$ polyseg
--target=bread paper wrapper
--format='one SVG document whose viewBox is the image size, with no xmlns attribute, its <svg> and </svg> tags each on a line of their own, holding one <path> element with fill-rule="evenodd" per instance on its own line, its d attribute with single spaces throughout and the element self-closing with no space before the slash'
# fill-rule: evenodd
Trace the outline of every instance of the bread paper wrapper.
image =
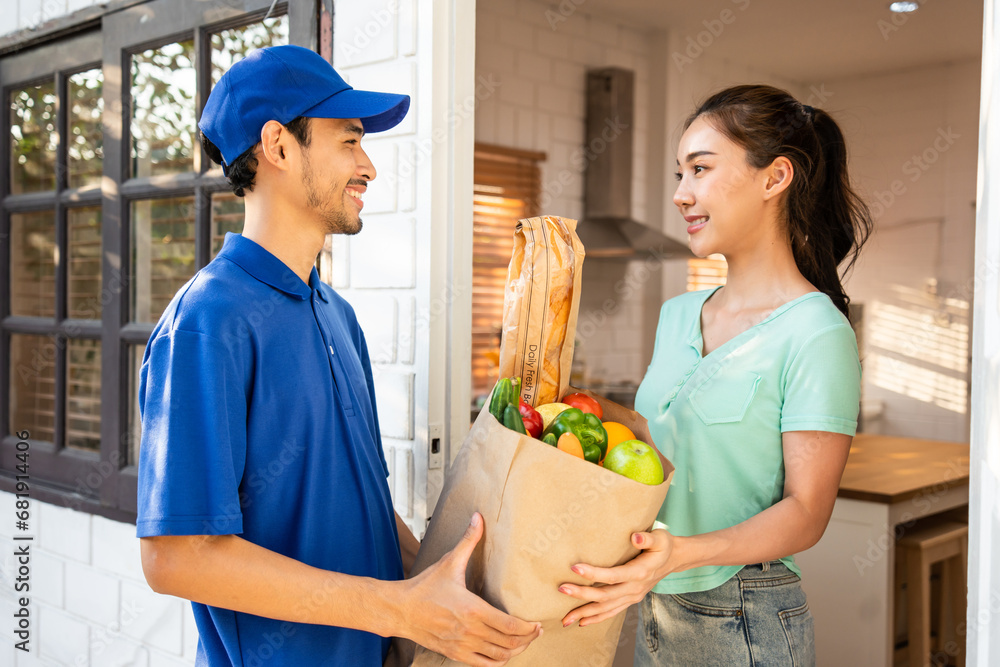
<svg viewBox="0 0 1000 667">
<path fill-rule="evenodd" d="M 513 254 L 509 266 L 504 302 L 499 362 L 499 377 L 518 377 L 522 379 L 521 396 L 531 407 L 554 402 L 565 395 L 571 372 L 585 251 L 576 233 L 577 220 L 554 216 L 542 216 L 520 220 L 515 229 Z"/>
<path fill-rule="evenodd" d="M 443 490 L 418 553 L 413 575 L 429 567 L 454 547 L 462 537 L 475 510 L 483 515 L 485 532 L 470 561 L 467 573 L 467 587 L 496 607 L 519 618 L 543 623 L 544 634 L 507 664 L 515 666 L 607 666 L 613 663 L 625 613 L 592 626 L 562 628 L 561 618 L 584 602 L 558 592 L 560 583 L 588 583 L 569 569 L 573 564 L 583 562 L 605 567 L 623 564 L 639 553 L 630 543 L 632 532 L 650 530 L 665 498 L 675 468 L 661 455 L 666 480 L 658 486 L 647 486 L 503 427 L 484 407 L 447 474 Z M 605 419 L 625 424 L 644 442 L 651 442 L 646 421 L 637 413 L 595 395 L 604 409 Z M 421 667 L 459 664 L 418 646 L 412 664 Z M 394 646 L 394 664 L 409 664 L 408 647 Z"/>
</svg>

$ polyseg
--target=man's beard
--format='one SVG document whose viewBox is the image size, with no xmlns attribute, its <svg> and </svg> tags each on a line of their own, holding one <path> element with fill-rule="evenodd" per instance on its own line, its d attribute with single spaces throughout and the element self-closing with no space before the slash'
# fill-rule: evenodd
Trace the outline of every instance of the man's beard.
<svg viewBox="0 0 1000 667">
<path fill-rule="evenodd" d="M 331 187 L 325 199 L 321 197 L 313 177 L 313 171 L 307 156 L 305 158 L 304 181 L 307 197 L 307 204 L 318 212 L 325 227 L 324 234 L 334 234 L 355 235 L 361 231 L 363 224 L 360 217 L 352 218 L 345 208 L 335 209 L 331 204 L 339 197 L 343 200 L 345 193 L 338 193 Z"/>
</svg>

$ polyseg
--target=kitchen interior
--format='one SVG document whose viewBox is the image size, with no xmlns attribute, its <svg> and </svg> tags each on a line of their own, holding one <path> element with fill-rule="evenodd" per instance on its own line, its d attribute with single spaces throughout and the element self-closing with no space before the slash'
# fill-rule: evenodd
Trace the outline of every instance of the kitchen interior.
<svg viewBox="0 0 1000 667">
<path fill-rule="evenodd" d="M 976 1 L 893 3 L 883 0 L 800 1 L 717 0 L 698 3 L 663 3 L 652 0 L 495 0 L 477 3 L 476 56 L 476 244 L 473 337 L 473 398 L 481 402 L 492 385 L 505 266 L 509 257 L 502 225 L 527 215 L 552 214 L 580 220 L 579 234 L 587 247 L 572 382 L 629 406 L 650 358 L 661 302 L 686 290 L 709 287 L 725 280 L 722 258 L 693 259 L 687 249 L 683 221 L 673 205 L 675 153 L 685 117 L 711 92 L 737 83 L 765 83 L 786 89 L 804 103 L 830 111 L 847 135 L 851 176 L 872 207 L 876 230 L 846 282 L 863 365 L 863 392 L 859 430 L 829 530 L 820 544 L 798 557 L 816 624 L 818 665 L 926 664 L 961 664 L 965 627 L 957 601 L 964 593 L 964 553 L 928 557 L 939 542 L 959 543 L 968 501 L 968 469 L 971 302 L 977 283 L 974 249 L 983 3 Z M 631 664 L 628 632 L 616 665 Z M 927 576 L 907 575 L 914 562 L 926 566 Z M 916 5 L 915 11 L 895 12 L 889 5 Z"/>
</svg>

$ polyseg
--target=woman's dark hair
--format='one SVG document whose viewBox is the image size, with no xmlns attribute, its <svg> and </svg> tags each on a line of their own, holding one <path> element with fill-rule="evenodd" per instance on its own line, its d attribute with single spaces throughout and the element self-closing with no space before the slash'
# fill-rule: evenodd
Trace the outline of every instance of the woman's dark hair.
<svg viewBox="0 0 1000 667">
<path fill-rule="evenodd" d="M 246 191 L 253 191 L 257 167 L 257 159 L 253 152 L 256 146 L 252 146 L 235 159 L 229 166 L 227 172 L 227 177 L 234 194 L 239 197 L 243 197 Z M 300 116 L 283 125 L 296 139 L 301 146 L 309 147 L 311 139 L 309 118 Z M 221 165 L 223 161 L 221 153 L 218 147 L 202 134 L 201 141 L 207 155 L 216 163 Z"/>
<path fill-rule="evenodd" d="M 792 162 L 794 171 L 792 182 L 786 192 L 784 217 L 795 261 L 801 274 L 819 290 L 828 295 L 835 305 L 847 316 L 849 299 L 843 288 L 838 267 L 847 259 L 843 275 L 854 265 L 861 247 L 872 233 L 873 221 L 867 205 L 851 186 L 847 170 L 847 152 L 845 139 L 837 123 L 827 112 L 804 105 L 785 91 L 766 85 L 740 85 L 723 90 L 706 99 L 684 124 L 685 130 L 703 114 L 711 125 L 746 151 L 748 164 L 755 169 L 767 168 L 777 157 L 784 156 Z"/>
</svg>

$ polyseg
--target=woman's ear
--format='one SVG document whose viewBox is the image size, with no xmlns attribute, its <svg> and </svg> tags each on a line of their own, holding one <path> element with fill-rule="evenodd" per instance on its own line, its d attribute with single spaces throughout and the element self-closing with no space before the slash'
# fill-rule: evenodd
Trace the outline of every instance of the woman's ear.
<svg viewBox="0 0 1000 667">
<path fill-rule="evenodd" d="M 261 131 L 261 158 L 269 164 L 280 170 L 285 170 L 289 168 L 286 146 L 290 134 L 280 122 L 271 119 L 263 127 Z"/>
<path fill-rule="evenodd" d="M 769 167 L 765 168 L 764 193 L 764 199 L 768 200 L 779 195 L 787 189 L 791 184 L 794 174 L 794 168 L 792 162 L 786 157 L 780 156 L 773 161 Z"/>
</svg>

